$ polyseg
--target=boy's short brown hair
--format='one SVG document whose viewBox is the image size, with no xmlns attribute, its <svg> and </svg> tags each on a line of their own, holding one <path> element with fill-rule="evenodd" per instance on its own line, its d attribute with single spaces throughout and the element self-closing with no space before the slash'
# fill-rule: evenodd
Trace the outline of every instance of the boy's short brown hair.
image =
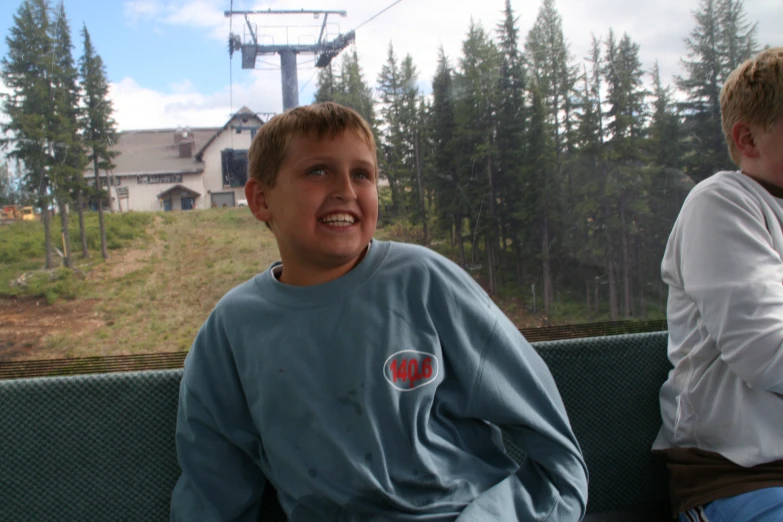
<svg viewBox="0 0 783 522">
<path fill-rule="evenodd" d="M 291 142 L 294 138 L 305 135 L 310 135 L 317 138 L 332 137 L 349 130 L 357 133 L 359 137 L 365 140 L 373 156 L 377 170 L 376 145 L 371 128 L 357 111 L 333 102 L 324 102 L 306 106 L 296 107 L 274 117 L 261 127 L 253 139 L 248 152 L 248 175 L 260 181 L 263 186 L 274 187 L 279 169 L 284 160 Z"/>
<path fill-rule="evenodd" d="M 729 75 L 721 91 L 720 102 L 723 133 L 727 141 L 732 161 L 739 166 L 740 153 L 732 137 L 732 129 L 736 123 L 742 121 L 750 126 L 767 132 L 783 116 L 783 46 L 765 50 L 742 64 Z"/>
</svg>

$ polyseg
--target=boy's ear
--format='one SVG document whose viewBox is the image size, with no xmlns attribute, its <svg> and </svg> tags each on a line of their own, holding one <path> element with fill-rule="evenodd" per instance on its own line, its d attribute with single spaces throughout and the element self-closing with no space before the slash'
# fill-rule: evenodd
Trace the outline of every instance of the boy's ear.
<svg viewBox="0 0 783 522">
<path fill-rule="evenodd" d="M 758 156 L 758 150 L 756 147 L 756 138 L 753 129 L 747 124 L 742 121 L 735 123 L 732 129 L 732 138 L 740 153 L 744 156 L 754 158 Z"/>
<path fill-rule="evenodd" d="M 267 190 L 257 178 L 249 178 L 244 188 L 246 199 L 249 207 L 253 215 L 259 220 L 268 223 L 272 217 L 267 200 Z"/>
</svg>

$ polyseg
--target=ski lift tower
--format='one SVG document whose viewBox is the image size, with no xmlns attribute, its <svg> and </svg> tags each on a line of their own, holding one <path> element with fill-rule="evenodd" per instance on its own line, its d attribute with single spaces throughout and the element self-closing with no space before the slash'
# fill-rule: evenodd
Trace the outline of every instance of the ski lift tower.
<svg viewBox="0 0 783 522">
<path fill-rule="evenodd" d="M 299 95 L 297 73 L 297 54 L 315 54 L 315 67 L 322 68 L 327 67 L 337 55 L 355 40 L 355 31 L 350 31 L 328 41 L 324 40 L 327 18 L 331 14 L 346 16 L 346 11 L 300 10 L 268 10 L 252 11 L 225 11 L 225 17 L 238 16 L 244 16 L 250 36 L 244 43 L 239 35 L 229 34 L 229 52 L 231 56 L 236 51 L 242 50 L 242 69 L 255 69 L 256 59 L 259 55 L 280 54 L 283 102 L 283 111 L 299 106 Z M 314 44 L 279 44 L 263 45 L 259 44 L 259 35 L 250 22 L 248 17 L 252 15 L 268 15 L 271 14 L 312 14 L 316 19 L 323 14 L 323 20 L 318 41 Z"/>
</svg>

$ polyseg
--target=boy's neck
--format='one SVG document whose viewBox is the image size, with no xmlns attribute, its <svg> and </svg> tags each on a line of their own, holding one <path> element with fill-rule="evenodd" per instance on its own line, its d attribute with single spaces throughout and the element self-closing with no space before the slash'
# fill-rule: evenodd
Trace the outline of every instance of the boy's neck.
<svg viewBox="0 0 783 522">
<path fill-rule="evenodd" d="M 272 273 L 282 283 L 294 286 L 313 286 L 330 282 L 339 278 L 348 273 L 362 261 L 369 251 L 371 243 L 362 251 L 360 256 L 353 262 L 330 269 L 325 270 L 322 268 L 315 270 L 310 266 L 299 266 L 284 262 L 283 264 L 278 266 L 278 271 Z"/>
<path fill-rule="evenodd" d="M 741 173 L 748 177 L 752 178 L 769 192 L 773 196 L 777 198 L 783 198 L 783 188 L 767 179 L 761 176 L 759 176 L 750 172 L 744 168 L 741 168 Z"/>
</svg>

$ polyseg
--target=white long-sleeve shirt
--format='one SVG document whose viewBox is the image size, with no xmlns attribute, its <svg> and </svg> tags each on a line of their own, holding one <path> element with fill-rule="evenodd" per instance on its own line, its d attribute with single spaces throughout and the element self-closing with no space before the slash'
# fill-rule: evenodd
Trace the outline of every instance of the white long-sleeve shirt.
<svg viewBox="0 0 783 522">
<path fill-rule="evenodd" d="M 662 278 L 669 287 L 667 311 L 669 332 L 668 355 L 674 366 L 660 392 L 663 425 L 653 446 L 655 450 L 673 447 L 693 447 L 716 452 L 744 467 L 783 459 L 783 260 L 783 200 L 775 197 L 756 181 L 739 172 L 720 172 L 696 186 L 686 200 L 670 235 L 662 264 Z"/>
</svg>

